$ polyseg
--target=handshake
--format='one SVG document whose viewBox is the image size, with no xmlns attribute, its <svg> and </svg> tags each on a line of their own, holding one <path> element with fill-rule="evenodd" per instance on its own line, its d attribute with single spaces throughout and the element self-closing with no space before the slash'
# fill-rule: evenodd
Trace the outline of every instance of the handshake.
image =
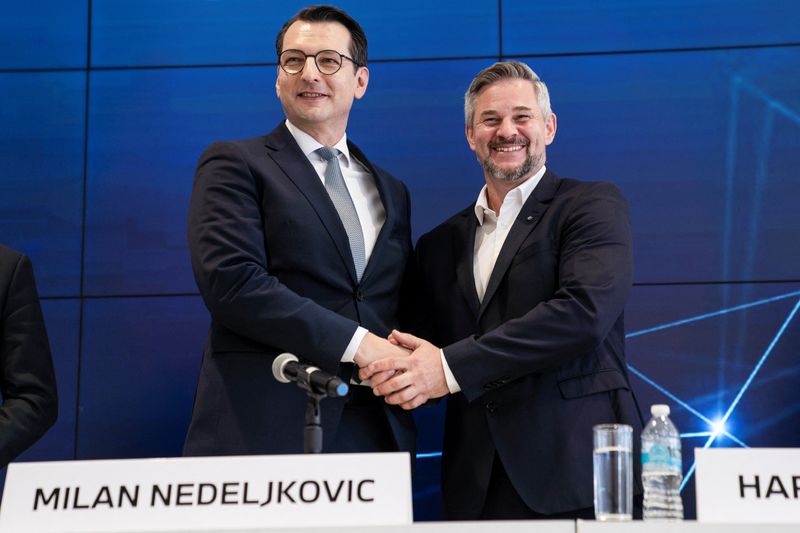
<svg viewBox="0 0 800 533">
<path fill-rule="evenodd" d="M 397 405 L 407 410 L 416 408 L 430 400 L 447 395 L 449 391 L 443 367 L 439 348 L 429 342 L 411 335 L 393 330 L 386 341 L 369 332 L 363 339 L 356 353 L 355 362 L 360 368 L 359 376 L 362 381 L 369 380 L 369 385 L 376 396 L 383 396 L 386 402 L 392 405 Z"/>
</svg>

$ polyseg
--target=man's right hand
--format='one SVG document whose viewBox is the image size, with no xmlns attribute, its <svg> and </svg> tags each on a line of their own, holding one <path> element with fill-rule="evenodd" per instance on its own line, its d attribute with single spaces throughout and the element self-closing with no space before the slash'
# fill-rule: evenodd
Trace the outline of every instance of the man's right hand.
<svg viewBox="0 0 800 533">
<path fill-rule="evenodd" d="M 429 400 L 447 395 L 449 391 L 442 361 L 441 350 L 429 342 L 409 334 L 393 331 L 389 339 L 413 350 L 409 357 L 386 359 L 371 363 L 368 367 L 360 370 L 359 375 L 362 380 L 368 380 L 375 395 L 384 396 L 387 404 L 398 405 L 407 410 L 415 409 Z"/>
<path fill-rule="evenodd" d="M 365 367 L 374 361 L 387 358 L 401 357 L 405 357 L 410 354 L 410 350 L 391 343 L 386 339 L 380 338 L 369 331 L 359 345 L 354 358 L 354 362 L 361 368 Z"/>
</svg>

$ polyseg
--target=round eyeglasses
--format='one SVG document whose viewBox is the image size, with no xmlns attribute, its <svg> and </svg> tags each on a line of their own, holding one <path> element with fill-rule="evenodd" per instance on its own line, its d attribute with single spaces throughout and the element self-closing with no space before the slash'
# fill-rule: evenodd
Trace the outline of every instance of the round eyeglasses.
<svg viewBox="0 0 800 533">
<path fill-rule="evenodd" d="M 286 73 L 291 75 L 300 73 L 305 66 L 308 57 L 313 57 L 317 68 L 322 74 L 331 75 L 339 71 L 345 58 L 357 66 L 361 66 L 353 59 L 345 55 L 333 50 L 323 50 L 315 54 L 307 54 L 300 50 L 290 49 L 282 52 L 279 57 L 279 62 L 280 66 Z"/>
</svg>

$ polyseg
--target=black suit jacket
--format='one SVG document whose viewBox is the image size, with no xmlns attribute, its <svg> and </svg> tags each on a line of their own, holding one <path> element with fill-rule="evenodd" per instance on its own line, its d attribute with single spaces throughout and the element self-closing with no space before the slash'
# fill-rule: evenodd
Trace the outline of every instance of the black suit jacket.
<svg viewBox="0 0 800 533">
<path fill-rule="evenodd" d="M 305 395 L 296 387 L 276 382 L 270 370 L 275 355 L 289 351 L 331 373 L 339 372 L 340 359 L 359 324 L 381 337 L 388 334 L 397 324 L 401 287 L 411 250 L 408 194 L 405 185 L 371 163 L 355 145 L 349 144 L 350 153 L 367 166 L 374 177 L 387 216 L 361 280 L 357 282 L 347 234 L 321 180 L 283 123 L 268 135 L 240 141 L 212 144 L 201 156 L 196 173 L 189 214 L 188 238 L 195 278 L 212 320 L 206 346 L 190 425 L 184 450 L 187 455 L 302 453 Z M 387 409 L 388 418 L 400 450 L 413 450 L 413 419 L 400 409 Z M 333 439 L 344 401 L 329 399 L 321 404 L 326 444 Z"/>
<path fill-rule="evenodd" d="M 442 488 L 445 517 L 474 520 L 481 511 L 496 449 L 517 492 L 532 510 L 545 514 L 560 513 L 592 506 L 592 425 L 615 422 L 632 424 L 636 436 L 643 424 L 630 387 L 625 363 L 623 313 L 633 275 L 631 241 L 626 201 L 614 185 L 562 179 L 548 170 L 527 200 L 506 239 L 493 270 L 482 303 L 478 300 L 473 277 L 473 253 L 477 220 L 471 205 L 420 239 L 417 250 L 427 307 L 431 310 L 428 333 L 440 347 L 462 391 L 448 398 L 444 447 Z"/>
<path fill-rule="evenodd" d="M 58 408 L 56 383 L 50 349 L 30 261 L 25 255 L 0 244 L 0 370 L 0 390 L 3 400 L 0 410 L 0 467 L 5 466 L 42 436 L 55 423 Z"/>
</svg>

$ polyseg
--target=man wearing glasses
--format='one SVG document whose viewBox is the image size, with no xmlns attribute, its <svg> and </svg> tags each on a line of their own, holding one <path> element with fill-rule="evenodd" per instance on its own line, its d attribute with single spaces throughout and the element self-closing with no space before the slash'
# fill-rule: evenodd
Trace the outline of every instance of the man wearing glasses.
<svg viewBox="0 0 800 533">
<path fill-rule="evenodd" d="M 350 380 L 356 367 L 387 356 L 402 356 L 407 353 L 384 339 L 398 323 L 399 298 L 411 247 L 408 191 L 402 183 L 372 163 L 347 137 L 345 132 L 353 100 L 364 96 L 369 78 L 366 37 L 359 24 L 343 11 L 326 5 L 305 8 L 284 24 L 276 39 L 278 61 L 276 90 L 287 118 L 268 135 L 244 140 L 212 144 L 200 157 L 190 205 L 188 237 L 195 278 L 212 318 L 184 452 L 188 455 L 295 453 L 302 452 L 305 396 L 295 387 L 278 383 L 272 376 L 271 363 L 279 353 L 290 352 L 324 370 Z M 323 406 L 324 451 L 347 452 L 411 450 L 415 437 L 411 415 L 376 398 L 367 386 L 352 385 L 347 400 L 326 400 Z"/>
</svg>

